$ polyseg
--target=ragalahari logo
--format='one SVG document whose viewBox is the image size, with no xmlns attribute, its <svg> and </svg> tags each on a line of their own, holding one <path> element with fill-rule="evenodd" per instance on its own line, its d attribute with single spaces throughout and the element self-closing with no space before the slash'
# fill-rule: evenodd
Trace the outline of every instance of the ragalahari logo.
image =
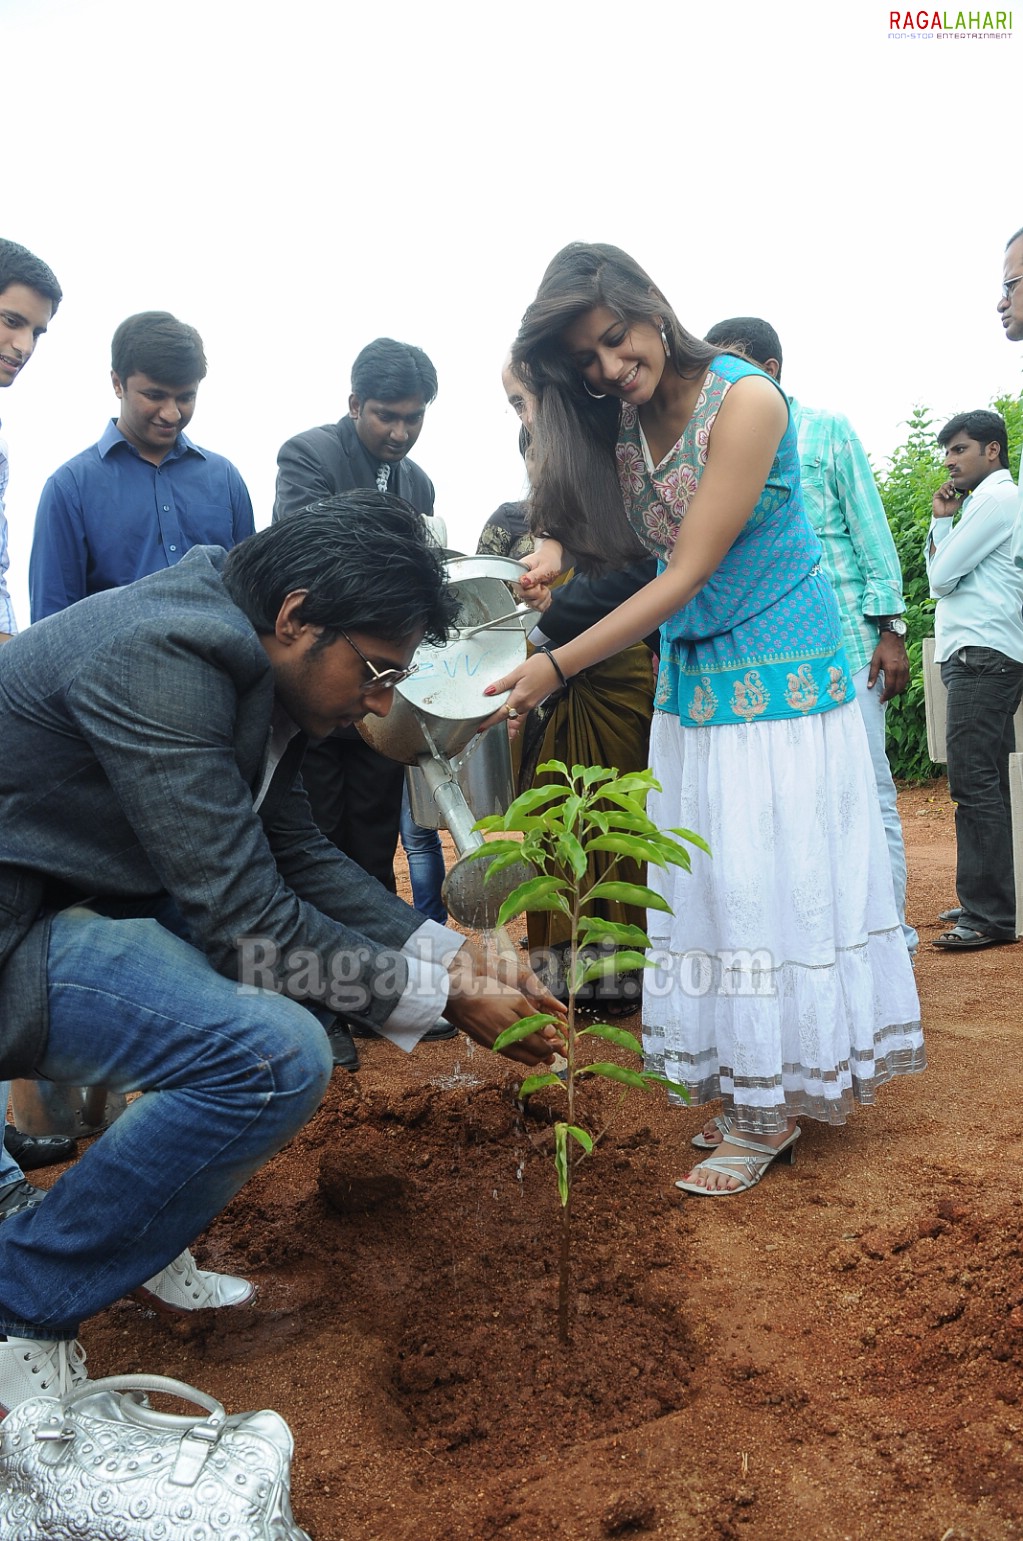
<svg viewBox="0 0 1023 1541">
<path fill-rule="evenodd" d="M 931 11 L 889 11 L 889 38 L 931 40 L 1006 40 L 1012 36 L 1013 14 L 1011 10 L 967 12 Z"/>
</svg>

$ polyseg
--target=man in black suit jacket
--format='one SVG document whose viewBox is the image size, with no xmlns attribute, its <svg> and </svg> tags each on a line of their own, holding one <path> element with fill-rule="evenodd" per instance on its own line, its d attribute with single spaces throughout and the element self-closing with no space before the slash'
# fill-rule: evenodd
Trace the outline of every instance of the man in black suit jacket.
<svg viewBox="0 0 1023 1541">
<path fill-rule="evenodd" d="M 274 522 L 302 510 L 313 500 L 361 487 L 376 488 L 404 498 L 424 516 L 434 515 L 435 486 L 420 467 L 406 458 L 422 432 L 426 409 L 437 394 L 437 375 L 431 361 L 421 349 L 381 337 L 363 349 L 353 364 L 349 414 L 336 423 L 309 429 L 286 442 L 279 451 Z"/>
<path fill-rule="evenodd" d="M 360 351 L 353 365 L 349 414 L 338 422 L 310 429 L 285 442 L 279 453 L 274 522 L 302 511 L 312 500 L 361 487 L 382 490 L 403 498 L 425 517 L 434 515 L 434 486 L 423 470 L 407 457 L 421 433 L 427 407 L 437 394 L 437 374 L 423 349 L 380 337 Z M 404 788 L 404 766 L 377 753 L 352 729 L 341 731 L 308 752 L 302 773 L 318 827 L 340 849 L 391 891 L 396 891 L 393 863 L 398 838 Z M 353 1069 L 354 1045 L 339 1039 L 335 1045 L 339 1063 Z M 438 894 L 423 912 L 440 921 L 446 918 Z M 423 839 L 433 836 L 442 875 L 443 861 L 435 832 L 423 832 Z M 438 1024 L 435 1037 L 450 1037 L 449 1025 Z"/>
</svg>

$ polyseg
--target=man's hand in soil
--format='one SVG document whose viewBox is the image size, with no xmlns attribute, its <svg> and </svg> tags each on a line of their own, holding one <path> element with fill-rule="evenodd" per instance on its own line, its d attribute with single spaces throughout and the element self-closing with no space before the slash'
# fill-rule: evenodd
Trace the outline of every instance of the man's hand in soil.
<svg viewBox="0 0 1023 1541">
<path fill-rule="evenodd" d="M 502 977 L 487 972 L 469 944 L 461 948 L 449 965 L 450 989 L 444 1016 L 476 1042 L 490 1049 L 500 1033 L 520 1019 L 540 1011 L 565 1016 L 565 1008 L 544 988 L 525 964 L 509 961 L 494 966 Z M 549 1061 L 561 1042 L 553 1027 L 547 1027 L 502 1051 L 510 1058 L 528 1066 Z"/>
</svg>

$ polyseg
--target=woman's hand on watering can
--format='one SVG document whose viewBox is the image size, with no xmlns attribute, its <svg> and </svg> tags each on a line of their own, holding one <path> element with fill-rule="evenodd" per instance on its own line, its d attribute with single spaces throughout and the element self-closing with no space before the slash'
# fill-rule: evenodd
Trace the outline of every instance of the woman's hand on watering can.
<svg viewBox="0 0 1023 1541">
<path fill-rule="evenodd" d="M 566 682 L 555 661 L 548 651 L 537 650 L 526 662 L 485 688 L 483 694 L 489 697 L 509 690 L 509 697 L 484 726 L 492 726 L 503 721 L 507 722 L 510 736 L 514 738 L 520 729 L 521 719 L 535 706 L 558 688 L 563 688 Z"/>
<path fill-rule="evenodd" d="M 524 600 L 530 600 L 531 594 L 539 586 L 548 586 L 560 575 L 564 567 L 564 552 L 561 543 L 550 537 L 544 537 L 533 552 L 527 554 L 520 559 L 527 570 L 517 586 Z"/>
</svg>

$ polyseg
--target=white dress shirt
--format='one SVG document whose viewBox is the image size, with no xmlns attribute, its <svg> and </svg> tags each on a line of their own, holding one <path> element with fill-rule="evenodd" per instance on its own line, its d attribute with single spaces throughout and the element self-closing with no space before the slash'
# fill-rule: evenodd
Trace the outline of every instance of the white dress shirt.
<svg viewBox="0 0 1023 1541">
<path fill-rule="evenodd" d="M 935 659 L 939 664 L 963 647 L 986 647 L 1023 663 L 1023 570 L 1013 564 L 1011 549 L 1018 504 L 1017 489 L 1008 470 L 998 469 L 985 478 L 964 502 L 959 518 L 932 519 L 925 552 L 931 594 L 937 601 L 935 616 Z"/>
</svg>

